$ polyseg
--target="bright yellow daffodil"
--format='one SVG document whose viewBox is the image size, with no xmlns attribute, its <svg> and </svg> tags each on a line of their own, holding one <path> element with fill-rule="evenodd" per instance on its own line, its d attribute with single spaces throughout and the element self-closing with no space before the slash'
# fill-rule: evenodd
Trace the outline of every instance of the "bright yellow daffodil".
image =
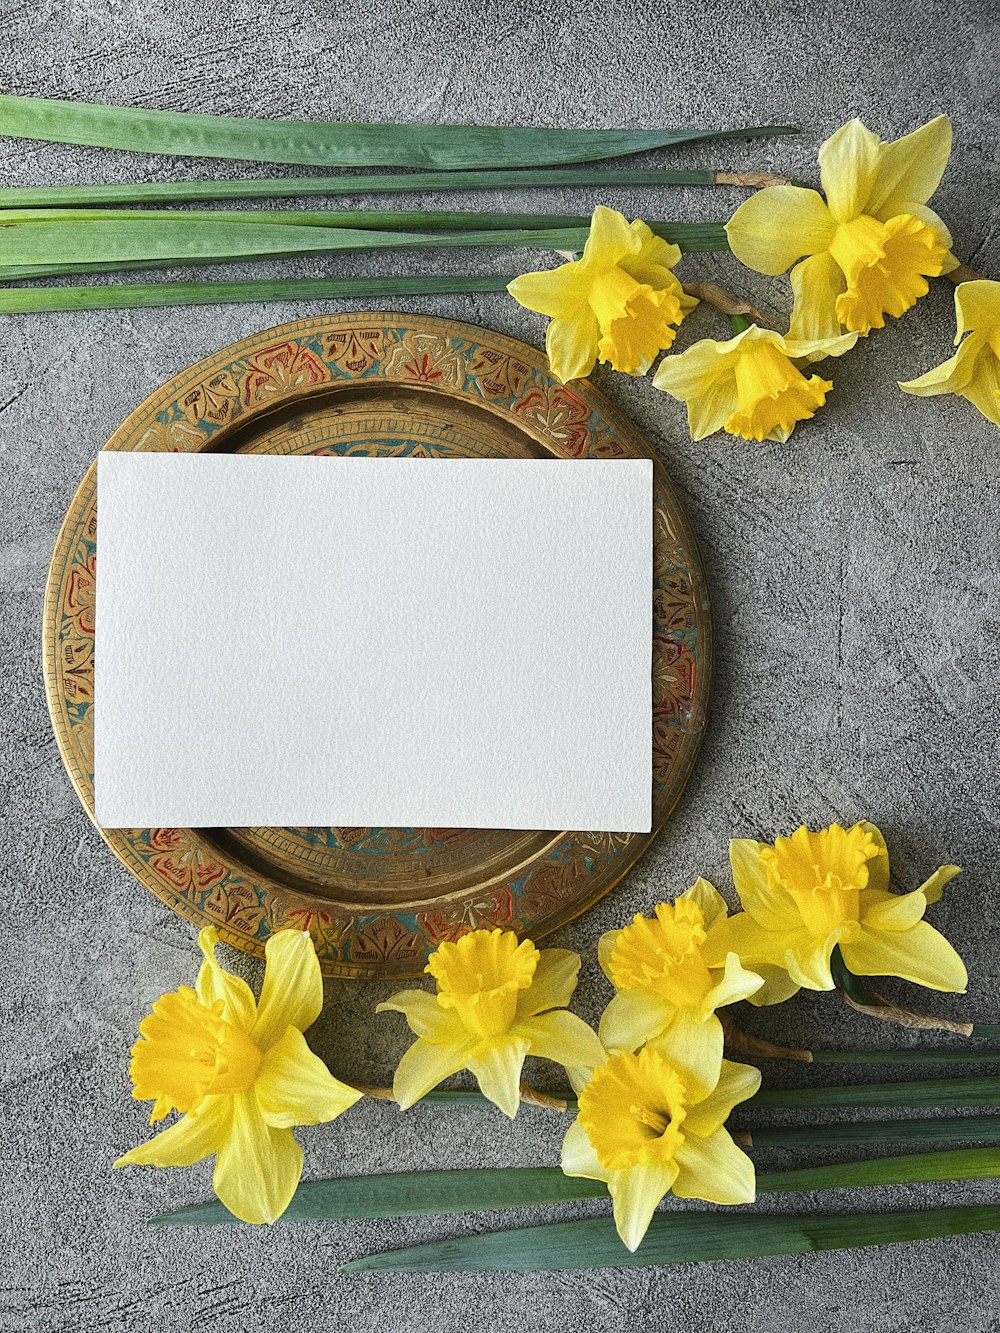
<svg viewBox="0 0 1000 1333">
<path fill-rule="evenodd" d="M 333 1120 L 360 1098 L 360 1092 L 334 1078 L 307 1044 L 302 1032 L 318 1017 L 323 1004 L 322 977 L 310 934 L 292 929 L 270 936 L 265 947 L 266 969 L 259 1004 L 244 980 L 226 972 L 213 957 L 218 933 L 206 927 L 197 939 L 205 958 L 194 988 L 182 987 L 161 997 L 139 1026 L 140 1038 L 133 1047 L 130 1071 L 136 1100 L 153 1100 L 150 1125 L 176 1110 L 183 1114 L 171 1127 L 122 1156 L 114 1165 L 187 1166 L 215 1154 L 213 1185 L 218 1197 L 234 1216 L 251 1223 L 273 1222 L 286 1210 L 301 1177 L 304 1156 L 292 1128 Z"/>
<path fill-rule="evenodd" d="M 776 275 L 795 264 L 790 275 L 795 299 L 789 333 L 798 340 L 833 336 L 843 328 L 861 334 L 884 326 L 884 315 L 900 316 L 928 291 L 927 278 L 949 271 L 957 262 L 949 253 L 951 239 L 946 225 L 926 204 L 940 181 L 950 155 L 952 132 L 947 116 L 940 116 L 898 141 L 884 143 L 855 118 L 822 144 L 818 158 L 823 192 L 791 185 L 763 189 L 738 207 L 726 228 L 732 251 L 747 266 L 759 272 Z"/>
<path fill-rule="evenodd" d="M 510 283 L 507 290 L 523 307 L 550 317 L 545 346 L 553 374 L 562 382 L 587 376 L 598 359 L 629 375 L 644 375 L 660 351 L 671 347 L 680 321 L 698 300 L 686 294 L 671 270 L 682 256 L 679 247 L 658 237 L 639 219 L 630 224 L 622 214 L 600 205 L 593 213 L 590 232 L 582 257 L 550 270 L 525 274 Z"/>
<path fill-rule="evenodd" d="M 629 926 L 603 935 L 599 944 L 600 963 L 617 992 L 602 1016 L 598 1035 L 611 1053 L 633 1052 L 650 1042 L 681 1072 L 690 1091 L 706 1096 L 717 1084 L 723 1056 L 723 1029 L 715 1010 L 752 996 L 764 983 L 761 977 L 745 969 L 736 953 L 728 953 L 720 966 L 709 967 L 705 957 L 712 937 L 729 912 L 723 897 L 703 878 L 672 902 L 657 905 L 653 919 L 637 914 Z"/>
<path fill-rule="evenodd" d="M 916 379 L 900 383 L 900 388 L 911 395 L 926 396 L 951 393 L 966 398 L 994 424 L 1000 426 L 1000 282 L 983 279 L 961 283 L 955 293 L 957 331 L 955 340 L 958 350 L 950 359 Z"/>
<path fill-rule="evenodd" d="M 656 1207 L 669 1190 L 681 1198 L 695 1198 L 722 1204 L 750 1203 L 755 1200 L 755 1172 L 751 1160 L 739 1149 L 724 1126 L 734 1106 L 757 1093 L 761 1079 L 757 1069 L 723 1060 L 716 1085 L 705 1094 L 693 1091 L 683 1072 L 658 1050 L 647 1046 L 637 1054 L 614 1055 L 596 1071 L 579 1095 L 579 1115 L 565 1136 L 561 1167 L 566 1175 L 605 1181 L 609 1187 L 618 1234 L 628 1249 L 635 1252 L 644 1236 Z"/>
<path fill-rule="evenodd" d="M 392 1011 L 403 1013 L 417 1038 L 400 1060 L 393 1083 L 394 1097 L 402 1108 L 409 1107 L 449 1075 L 466 1068 L 474 1074 L 484 1095 L 512 1118 L 519 1106 L 521 1070 L 528 1054 L 554 1061 L 571 1070 L 593 1070 L 607 1055 L 596 1034 L 583 1020 L 565 1009 L 575 988 L 581 958 L 571 951 L 554 949 L 538 950 L 529 939 L 519 943 L 514 932 L 474 930 L 454 942 L 443 942 L 431 955 L 425 970 L 437 981 L 437 995 L 419 990 L 404 990 L 377 1006 L 377 1012 Z"/>
<path fill-rule="evenodd" d="M 809 363 L 830 356 L 840 356 L 854 345 L 857 334 L 842 334 L 828 338 L 797 340 L 753 324 L 727 341 L 701 340 L 682 353 L 663 359 L 653 380 L 654 386 L 687 404 L 689 429 L 693 440 L 700 440 L 720 430 L 745 440 L 786 442 L 798 422 L 811 418 L 823 403 L 833 384 L 817 375 L 806 376 L 801 369 Z"/>
<path fill-rule="evenodd" d="M 730 856 L 736 890 L 745 910 L 727 919 L 712 939 L 716 959 L 735 949 L 745 964 L 762 974 L 766 983 L 750 1000 L 758 1005 L 781 1002 L 799 989 L 830 990 L 835 986 L 830 957 L 838 945 L 847 969 L 858 976 L 895 976 L 938 991 L 964 992 L 967 984 L 967 972 L 958 954 L 943 936 L 922 919 L 928 904 L 939 900 L 944 884 L 960 871 L 957 866 L 942 866 L 919 889 L 903 894 L 889 892 L 889 857 L 881 832 L 873 825 L 864 821 L 846 830 L 836 823 L 816 833 L 800 826 L 791 837 L 777 837 L 773 846 L 749 840 L 731 841 Z"/>
</svg>

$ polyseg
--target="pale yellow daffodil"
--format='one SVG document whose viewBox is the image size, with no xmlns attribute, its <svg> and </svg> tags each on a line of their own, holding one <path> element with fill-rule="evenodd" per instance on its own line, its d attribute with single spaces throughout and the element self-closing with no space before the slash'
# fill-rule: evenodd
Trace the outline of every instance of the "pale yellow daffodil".
<svg viewBox="0 0 1000 1333">
<path fill-rule="evenodd" d="M 600 205 L 593 213 L 590 232 L 581 258 L 547 271 L 524 274 L 510 283 L 507 290 L 523 307 L 550 317 L 545 344 L 552 372 L 562 383 L 588 375 L 598 359 L 629 375 L 644 375 L 660 351 L 671 347 L 680 321 L 698 300 L 686 294 L 671 270 L 681 258 L 680 248 L 655 235 L 640 219 L 629 223 L 622 214 Z"/>
<path fill-rule="evenodd" d="M 954 866 L 942 866 L 919 889 L 903 894 L 889 892 L 889 857 L 881 832 L 873 825 L 864 821 L 846 830 L 836 823 L 816 833 L 800 826 L 791 837 L 778 837 L 773 845 L 738 839 L 729 845 L 735 887 L 745 910 L 727 919 L 711 942 L 718 958 L 731 949 L 765 978 L 765 986 L 749 999 L 755 1004 L 770 1004 L 782 1001 L 801 988 L 826 991 L 835 988 L 830 957 L 838 946 L 847 970 L 859 976 L 895 976 L 935 990 L 963 993 L 967 984 L 967 970 L 955 950 L 942 935 L 922 919 L 927 906 L 940 898 L 944 884 L 960 871 Z"/>
<path fill-rule="evenodd" d="M 265 947 L 266 969 L 259 1004 L 245 981 L 225 971 L 213 957 L 218 932 L 206 927 L 197 939 L 205 958 L 194 989 L 182 987 L 161 997 L 139 1027 L 141 1036 L 132 1049 L 130 1072 L 136 1100 L 152 1100 L 151 1125 L 176 1109 L 182 1118 L 152 1139 L 126 1153 L 114 1165 L 186 1166 L 215 1155 L 213 1186 L 218 1197 L 234 1216 L 251 1223 L 272 1222 L 285 1212 L 302 1174 L 303 1156 L 292 1127 L 332 1121 L 361 1097 L 360 1092 L 334 1078 L 307 1044 L 302 1032 L 319 1016 L 323 1001 L 322 977 L 310 934 L 290 929 L 270 936 Z"/>
<path fill-rule="evenodd" d="M 518 1111 L 522 1065 L 528 1054 L 554 1061 L 569 1069 L 590 1071 L 604 1060 L 606 1054 L 596 1034 L 583 1020 L 565 1009 L 575 988 L 581 958 L 571 951 L 554 949 L 538 950 L 529 939 L 520 943 L 513 932 L 474 930 L 454 942 L 443 942 L 431 955 L 425 970 L 437 981 L 437 995 L 419 990 L 404 990 L 377 1006 L 377 1012 L 392 1011 L 403 1013 L 417 1038 L 400 1060 L 393 1083 L 394 1097 L 403 1109 L 410 1106 L 450 1075 L 467 1068 L 474 1074 L 484 1095 L 512 1118 Z"/>
<path fill-rule="evenodd" d="M 940 116 L 898 141 L 884 143 L 855 118 L 822 144 L 818 158 L 823 192 L 795 186 L 763 188 L 737 209 L 726 228 L 732 251 L 744 264 L 759 272 L 776 275 L 795 265 L 790 275 L 795 299 L 789 333 L 796 339 L 828 338 L 843 329 L 862 334 L 884 326 L 885 313 L 898 318 L 928 291 L 928 278 L 949 271 L 958 263 L 949 253 L 951 239 L 946 225 L 926 204 L 939 183 L 950 156 L 952 132 L 947 116 Z"/>
<path fill-rule="evenodd" d="M 958 350 L 950 359 L 916 379 L 900 383 L 900 388 L 911 395 L 926 396 L 951 393 L 966 398 L 994 424 L 1000 426 L 1000 282 L 982 279 L 961 283 L 955 293 L 957 331 L 955 340 Z"/>
<path fill-rule="evenodd" d="M 682 353 L 663 359 L 653 380 L 654 386 L 687 404 L 689 429 L 693 440 L 700 440 L 720 430 L 745 440 L 786 442 L 798 422 L 811 418 L 823 404 L 833 384 L 817 375 L 804 375 L 802 367 L 828 356 L 840 356 L 854 345 L 857 334 L 842 334 L 835 337 L 797 340 L 753 324 L 727 341 L 701 340 Z"/>
<path fill-rule="evenodd" d="M 650 1042 L 681 1072 L 690 1091 L 705 1096 L 717 1085 L 723 1054 L 723 1029 L 715 1010 L 752 996 L 764 983 L 761 977 L 743 967 L 738 956 L 730 951 L 720 966 L 709 967 L 706 958 L 713 932 L 725 921 L 728 910 L 723 897 L 703 878 L 672 902 L 658 904 L 653 918 L 636 915 L 629 927 L 603 935 L 599 945 L 600 963 L 617 992 L 602 1016 L 598 1035 L 611 1053 L 633 1052 Z"/>
<path fill-rule="evenodd" d="M 734 1106 L 755 1095 L 761 1083 L 758 1069 L 723 1060 L 716 1085 L 706 1093 L 693 1092 L 683 1072 L 658 1050 L 647 1046 L 637 1054 L 614 1055 L 596 1071 L 579 1095 L 579 1115 L 565 1136 L 561 1164 L 565 1175 L 605 1181 L 611 1194 L 617 1232 L 629 1251 L 635 1251 L 643 1239 L 655 1209 L 666 1193 L 722 1204 L 750 1203 L 755 1200 L 755 1172 L 751 1160 L 738 1148 L 724 1125 Z"/>
</svg>

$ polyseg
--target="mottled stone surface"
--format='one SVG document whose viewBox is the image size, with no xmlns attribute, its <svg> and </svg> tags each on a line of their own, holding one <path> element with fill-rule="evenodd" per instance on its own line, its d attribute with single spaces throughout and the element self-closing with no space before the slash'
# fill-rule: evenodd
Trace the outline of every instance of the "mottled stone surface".
<svg viewBox="0 0 1000 1333">
<path fill-rule="evenodd" d="M 127 1052 L 144 1007 L 193 972 L 193 931 L 134 883 L 89 827 L 62 769 L 45 710 L 38 649 L 42 589 L 56 527 L 83 470 L 121 418 L 175 370 L 250 332 L 325 308 L 317 304 L 5 318 L 0 336 L 0 419 L 4 677 L 1 761 L 4 958 L 0 1004 L 1 1328 L 5 1330 L 402 1330 L 695 1330 L 706 1333 L 995 1329 L 1000 1318 L 995 1238 L 983 1237 L 887 1249 L 659 1270 L 540 1276 L 338 1278 L 337 1262 L 374 1248 L 530 1220 L 525 1216 L 150 1234 L 143 1222 L 154 1211 L 206 1196 L 210 1171 L 111 1173 L 110 1162 L 145 1133 L 142 1110 L 128 1099 Z M 648 432 L 680 487 L 702 538 L 718 622 L 717 696 L 711 730 L 688 793 L 659 843 L 616 893 L 552 941 L 586 951 L 579 1006 L 595 1017 L 608 994 L 593 960 L 598 933 L 704 873 L 727 887 L 727 838 L 867 815 L 886 830 L 901 887 L 950 859 L 966 868 L 933 915 L 969 960 L 970 995 L 940 1002 L 949 1013 L 996 1017 L 1000 974 L 997 950 L 998 493 L 998 433 L 962 401 L 904 398 L 894 385 L 945 358 L 953 332 L 951 287 L 941 281 L 919 307 L 837 364 L 829 409 L 785 446 L 688 440 L 681 408 L 642 384 L 599 372 L 599 385 Z M 3 12 L 2 86 L 8 92 L 264 116 L 506 122 L 552 125 L 800 123 L 801 138 L 677 151 L 670 163 L 773 168 L 810 178 L 821 138 L 853 114 L 890 138 L 945 110 L 956 122 L 956 151 L 938 198 L 962 256 L 998 278 L 996 32 L 986 0 L 855 2 L 824 18 L 816 5 L 659 3 L 339 5 L 266 6 L 257 1 L 43 0 Z M 397 1113 L 374 1105 L 302 1136 L 312 1176 L 423 1166 L 556 1163 L 561 1126 L 554 1116 L 526 1111 L 510 1129 L 487 1111 Z M 371 1015 L 384 986 L 332 983 L 314 1044 L 339 1068 L 361 1079 L 384 1079 L 404 1045 L 400 1021 Z M 210 176 L 228 167 L 2 140 L 3 183 Z M 806 1042 L 853 1045 L 893 1040 L 828 997 L 809 997 L 757 1019 L 758 1028 Z M 997 1199 L 993 1186 L 967 1185 L 776 1199 L 774 1209 L 875 1209 Z M 538 344 L 544 325 L 500 295 L 392 303 L 480 323 Z M 721 218 L 737 200 L 732 191 L 615 192 L 606 202 L 646 215 Z M 508 270 L 509 254 L 317 261 L 300 272 Z M 789 304 L 786 280 L 757 278 L 718 256 L 686 260 L 685 276 L 719 276 L 779 317 Z M 591 192 L 537 192 L 529 197 L 455 196 L 458 207 L 589 208 Z M 726 328 L 705 308 L 686 323 L 679 345 Z M 252 979 L 257 965 L 226 955 Z"/>
</svg>

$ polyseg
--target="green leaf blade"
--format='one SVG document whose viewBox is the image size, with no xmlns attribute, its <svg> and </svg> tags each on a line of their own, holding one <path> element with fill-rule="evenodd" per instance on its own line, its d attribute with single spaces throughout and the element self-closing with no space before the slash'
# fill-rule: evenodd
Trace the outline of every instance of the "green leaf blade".
<svg viewBox="0 0 1000 1333">
<path fill-rule="evenodd" d="M 748 1213 L 707 1213 L 688 1211 L 655 1214 L 643 1243 L 634 1254 L 625 1249 L 608 1219 L 589 1219 L 471 1236 L 368 1255 L 341 1265 L 340 1272 L 510 1272 L 573 1271 L 598 1268 L 643 1267 L 856 1248 L 1000 1230 L 1000 1207 L 934 1208 L 923 1211 L 793 1217 Z"/>
<path fill-rule="evenodd" d="M 276 199 L 469 190 L 631 186 L 715 185 L 715 170 L 687 170 L 577 167 L 563 168 L 488 170 L 252 179 L 244 180 L 98 183 L 61 186 L 0 187 L 0 208 L 31 207 L 73 207 L 228 200 Z"/>
<path fill-rule="evenodd" d="M 327 167 L 362 167 L 383 166 L 452 169 L 522 167 L 602 160 L 704 139 L 742 138 L 796 132 L 793 127 L 769 126 L 735 130 L 556 130 L 533 128 L 276 121 L 111 106 L 6 95 L 0 97 L 0 135 L 141 152 Z"/>
</svg>

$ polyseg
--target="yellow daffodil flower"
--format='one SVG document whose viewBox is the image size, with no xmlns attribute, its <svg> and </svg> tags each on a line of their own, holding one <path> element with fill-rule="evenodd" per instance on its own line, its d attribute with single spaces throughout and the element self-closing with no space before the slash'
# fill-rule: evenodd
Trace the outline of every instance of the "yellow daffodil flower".
<svg viewBox="0 0 1000 1333">
<path fill-rule="evenodd" d="M 670 348 L 682 318 L 698 301 L 686 294 L 671 270 L 681 258 L 680 248 L 655 235 L 643 221 L 628 222 L 622 214 L 600 205 L 593 213 L 590 232 L 581 258 L 551 270 L 526 274 L 514 280 L 506 289 L 523 307 L 550 317 L 545 346 L 553 374 L 562 382 L 587 376 L 598 359 L 629 375 L 644 375 L 660 351 Z"/>
<path fill-rule="evenodd" d="M 512 1118 L 519 1106 L 521 1070 L 526 1056 L 533 1055 L 556 1062 L 571 1070 L 591 1070 L 607 1057 L 597 1035 L 582 1020 L 565 1009 L 575 988 L 581 958 L 571 951 L 552 949 L 539 951 L 529 939 L 519 943 L 514 932 L 475 930 L 455 941 L 442 943 L 431 955 L 425 970 L 437 981 L 437 995 L 419 990 L 404 990 L 377 1006 L 377 1012 L 392 1011 L 403 1013 L 418 1039 L 401 1058 L 393 1083 L 394 1097 L 402 1108 L 409 1107 L 449 1075 L 466 1068 L 474 1074 L 484 1095 Z"/>
<path fill-rule="evenodd" d="M 202 929 L 197 942 L 205 957 L 194 988 L 182 987 L 161 997 L 139 1027 L 141 1036 L 132 1049 L 130 1072 L 136 1100 L 153 1100 L 150 1125 L 176 1110 L 183 1114 L 171 1127 L 122 1156 L 114 1165 L 187 1166 L 215 1154 L 213 1185 L 218 1198 L 236 1217 L 251 1223 L 272 1222 L 285 1212 L 302 1174 L 303 1156 L 292 1127 L 331 1121 L 358 1100 L 362 1094 L 333 1077 L 307 1044 L 302 1032 L 319 1016 L 323 1002 L 322 977 L 310 934 L 290 929 L 271 936 L 266 943 L 266 969 L 259 1004 L 245 981 L 225 971 L 215 959 L 216 930 Z"/>
<path fill-rule="evenodd" d="M 657 1050 L 647 1046 L 637 1054 L 614 1055 L 596 1071 L 579 1096 L 579 1115 L 565 1136 L 561 1166 L 566 1175 L 605 1181 L 609 1187 L 618 1234 L 628 1249 L 635 1252 L 644 1236 L 656 1207 L 669 1190 L 681 1198 L 695 1198 L 722 1204 L 749 1203 L 755 1200 L 755 1174 L 752 1162 L 736 1145 L 724 1125 L 734 1106 L 756 1094 L 761 1080 L 758 1069 L 724 1060 L 715 1086 L 706 1093 L 694 1093 L 681 1070 Z"/>
<path fill-rule="evenodd" d="M 801 368 L 813 361 L 842 354 L 855 344 L 856 333 L 808 340 L 793 339 L 753 324 L 726 342 L 701 340 L 680 354 L 663 359 L 653 380 L 654 386 L 687 404 L 689 429 L 693 440 L 700 440 L 720 430 L 745 440 L 786 442 L 798 422 L 811 418 L 824 403 L 832 383 L 816 375 L 806 377 Z"/>
<path fill-rule="evenodd" d="M 763 189 L 738 207 L 726 228 L 732 251 L 749 268 L 775 276 L 795 264 L 791 274 L 794 302 L 790 331 L 793 338 L 831 337 L 843 328 L 861 334 L 883 327 L 885 313 L 898 318 L 928 291 L 928 278 L 949 271 L 958 263 L 949 253 L 951 239 L 946 225 L 926 204 L 939 183 L 950 156 L 952 132 L 947 116 L 939 116 L 916 131 L 894 142 L 884 143 L 855 118 L 822 144 L 818 158 L 823 192 L 791 185 Z"/>
<path fill-rule="evenodd" d="M 603 1045 L 612 1053 L 632 1052 L 650 1042 L 681 1072 L 690 1091 L 706 1096 L 717 1084 L 723 1056 L 723 1029 L 715 1010 L 751 996 L 764 984 L 761 977 L 743 968 L 737 954 L 728 952 L 721 966 L 709 967 L 705 955 L 712 933 L 726 919 L 728 908 L 722 896 L 702 878 L 673 902 L 657 904 L 653 919 L 636 914 L 631 925 L 604 935 L 599 944 L 600 963 L 617 992 L 602 1016 L 599 1033 Z"/>
<path fill-rule="evenodd" d="M 950 359 L 918 378 L 908 382 L 901 382 L 899 387 L 909 394 L 924 396 L 952 393 L 966 398 L 994 424 L 1000 426 L 1000 281 L 976 280 L 959 284 L 955 293 L 957 331 L 955 340 L 958 350 Z"/>
<path fill-rule="evenodd" d="M 964 992 L 968 976 L 960 957 L 944 937 L 922 919 L 928 904 L 939 900 L 944 884 L 960 871 L 952 865 L 941 867 L 919 888 L 906 894 L 889 893 L 889 861 L 885 841 L 876 826 L 863 821 L 846 830 L 836 823 L 816 833 L 800 826 L 791 837 L 777 837 L 773 846 L 740 839 L 729 844 L 735 887 L 745 910 L 727 919 L 711 941 L 718 961 L 730 949 L 765 978 L 765 986 L 750 998 L 752 1003 L 769 1004 L 782 1001 L 799 989 L 829 990 L 835 987 L 830 957 L 838 945 L 847 969 L 858 976 L 895 976 L 935 990 Z"/>
</svg>

